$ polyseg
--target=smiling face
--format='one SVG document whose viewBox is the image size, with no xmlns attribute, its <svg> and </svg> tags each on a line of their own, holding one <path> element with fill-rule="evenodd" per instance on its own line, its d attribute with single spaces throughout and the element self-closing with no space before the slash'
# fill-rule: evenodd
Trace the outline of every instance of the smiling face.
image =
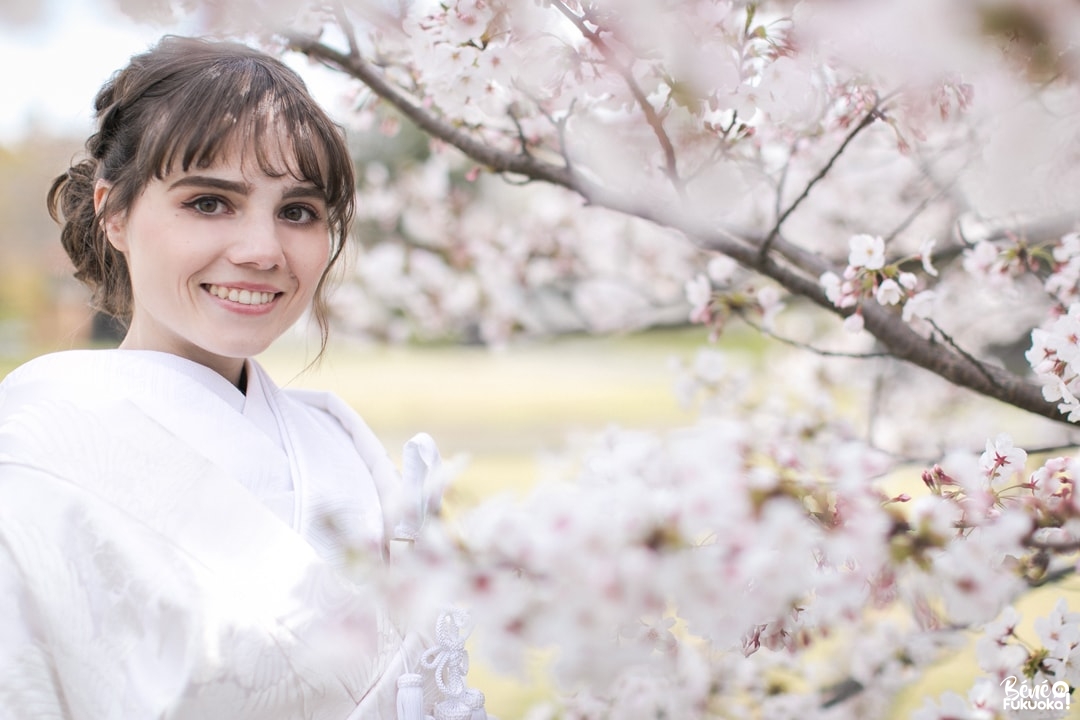
<svg viewBox="0 0 1080 720">
<path fill-rule="evenodd" d="M 267 174 L 259 162 L 245 161 L 252 154 L 232 151 L 210 166 L 175 171 L 151 180 L 125 213 L 111 216 L 104 221 L 108 240 L 126 259 L 131 280 L 132 318 L 122 348 L 164 351 L 208 366 L 238 384 L 244 359 L 263 351 L 308 309 L 330 258 L 331 242 L 324 193 L 314 184 L 288 172 Z M 102 204 L 109 191 L 108 183 L 98 182 L 95 200 Z"/>
</svg>

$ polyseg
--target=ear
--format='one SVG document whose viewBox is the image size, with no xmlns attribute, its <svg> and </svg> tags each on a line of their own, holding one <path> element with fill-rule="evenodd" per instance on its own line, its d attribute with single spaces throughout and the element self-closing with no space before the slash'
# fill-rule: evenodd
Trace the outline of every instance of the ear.
<svg viewBox="0 0 1080 720">
<path fill-rule="evenodd" d="M 110 244 L 117 250 L 121 252 L 126 252 L 127 248 L 124 219 L 120 213 L 111 212 L 104 216 L 101 221 L 103 229 Z M 107 202 L 108 196 L 112 189 L 112 184 L 100 179 L 95 181 L 94 192 L 94 203 L 95 213 L 108 212 Z"/>
</svg>

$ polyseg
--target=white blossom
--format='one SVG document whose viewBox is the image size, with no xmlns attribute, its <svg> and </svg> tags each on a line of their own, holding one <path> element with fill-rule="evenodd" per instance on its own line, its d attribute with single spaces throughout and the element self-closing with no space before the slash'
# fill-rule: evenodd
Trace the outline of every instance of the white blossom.
<svg viewBox="0 0 1080 720">
<path fill-rule="evenodd" d="M 864 329 L 864 319 L 861 312 L 855 312 L 848 316 L 843 323 L 844 330 L 849 333 L 854 334 L 861 333 Z"/>
<path fill-rule="evenodd" d="M 879 270 L 885 266 L 884 241 L 881 237 L 864 234 L 854 235 L 849 241 L 850 249 L 848 260 L 849 266 L 865 268 L 869 270 Z"/>
<path fill-rule="evenodd" d="M 895 280 L 889 279 L 885 279 L 878 287 L 875 293 L 875 298 L 877 302 L 883 305 L 894 305 L 900 302 L 903 297 L 903 292 L 899 284 Z"/>
<path fill-rule="evenodd" d="M 932 263 L 932 258 L 933 250 L 937 241 L 933 238 L 925 238 L 920 245 L 919 256 L 924 272 L 931 276 L 938 277 L 938 272 Z"/>
</svg>

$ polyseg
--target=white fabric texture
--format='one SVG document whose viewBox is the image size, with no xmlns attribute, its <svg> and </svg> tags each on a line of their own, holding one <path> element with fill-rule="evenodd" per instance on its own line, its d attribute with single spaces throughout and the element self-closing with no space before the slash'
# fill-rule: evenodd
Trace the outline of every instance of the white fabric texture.
<svg viewBox="0 0 1080 720">
<path fill-rule="evenodd" d="M 59 352 L 28 363 L 0 383 L 0 718 L 110 719 L 115 718 L 229 718 L 394 719 L 397 678 L 421 655 L 420 640 L 396 627 L 373 594 L 337 571 L 346 559 L 359 553 L 385 559 L 393 529 L 415 527 L 418 518 L 402 509 L 431 506 L 435 501 L 416 495 L 431 484 L 421 476 L 437 465 L 437 453 L 427 436 L 415 440 L 429 462 L 411 463 L 420 475 L 402 480 L 370 428 L 339 399 L 329 394 L 277 389 L 257 363 L 248 361 L 248 396 L 208 369 L 163 353 L 115 350 Z"/>
</svg>

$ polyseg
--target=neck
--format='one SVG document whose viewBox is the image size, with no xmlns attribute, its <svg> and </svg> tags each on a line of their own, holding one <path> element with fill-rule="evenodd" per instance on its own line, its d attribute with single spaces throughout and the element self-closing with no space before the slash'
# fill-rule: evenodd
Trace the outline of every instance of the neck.
<svg viewBox="0 0 1080 720">
<path fill-rule="evenodd" d="M 239 378 L 235 384 L 242 394 L 246 394 L 247 381 L 248 377 L 247 363 L 246 361 L 242 364 Z"/>
</svg>

